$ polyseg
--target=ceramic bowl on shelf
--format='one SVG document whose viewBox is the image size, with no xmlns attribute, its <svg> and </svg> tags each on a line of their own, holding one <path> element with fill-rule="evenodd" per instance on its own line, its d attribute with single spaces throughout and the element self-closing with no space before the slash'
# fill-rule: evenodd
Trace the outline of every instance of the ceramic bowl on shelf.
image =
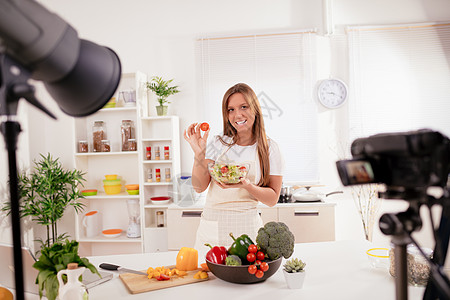
<svg viewBox="0 0 450 300">
<path fill-rule="evenodd" d="M 98 193 L 97 189 L 90 189 L 88 190 L 82 190 L 81 193 L 83 196 L 92 196 L 97 195 L 97 191 Z"/>
<path fill-rule="evenodd" d="M 117 174 L 111 174 L 109 175 L 105 175 L 105 179 L 108 180 L 116 180 L 118 176 Z"/>
<path fill-rule="evenodd" d="M 122 231 L 121 229 L 107 229 L 102 231 L 103 236 L 110 238 L 120 237 L 119 236 L 121 235 Z"/>
<path fill-rule="evenodd" d="M 248 164 L 236 164 L 214 163 L 208 163 L 208 169 L 210 174 L 212 178 L 218 182 L 226 184 L 235 184 L 240 182 L 241 178 L 245 178 L 248 173 L 250 165 Z"/>
<path fill-rule="evenodd" d="M 152 203 L 153 204 L 160 205 L 164 204 L 168 204 L 170 202 L 171 198 L 172 197 L 166 196 L 160 196 L 156 197 L 151 197 L 150 199 Z"/>
<path fill-rule="evenodd" d="M 282 262 L 282 258 L 271 261 L 265 261 L 269 264 L 269 268 L 264 274 L 262 278 L 258 278 L 253 274 L 248 273 L 248 265 L 236 266 L 230 266 L 212 263 L 206 259 L 206 263 L 210 271 L 217 277 L 225 281 L 243 284 L 254 283 L 263 281 L 267 279 L 277 272 Z"/>
<path fill-rule="evenodd" d="M 110 186 L 119 185 L 121 184 L 121 180 L 120 179 L 116 179 L 114 180 L 103 180 L 103 184 L 106 186 Z"/>
<path fill-rule="evenodd" d="M 122 191 L 121 190 L 122 185 L 118 184 L 120 185 L 105 185 L 104 188 L 106 194 L 111 195 L 118 194 Z"/>
<path fill-rule="evenodd" d="M 139 190 L 130 190 L 128 189 L 126 190 L 129 195 L 139 195 Z"/>
</svg>

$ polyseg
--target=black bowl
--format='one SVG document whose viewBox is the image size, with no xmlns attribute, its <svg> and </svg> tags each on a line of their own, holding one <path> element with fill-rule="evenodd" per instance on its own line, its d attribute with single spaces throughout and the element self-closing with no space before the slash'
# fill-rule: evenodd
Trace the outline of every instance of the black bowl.
<svg viewBox="0 0 450 300">
<path fill-rule="evenodd" d="M 248 265 L 236 266 L 231 266 L 216 264 L 206 260 L 206 263 L 210 271 L 217 277 L 223 280 L 228 282 L 245 284 L 250 283 L 254 283 L 263 281 L 275 274 L 279 268 L 281 264 L 282 258 L 271 261 L 265 261 L 269 264 L 269 269 L 265 272 L 263 278 L 258 278 L 253 274 L 248 273 Z"/>
</svg>

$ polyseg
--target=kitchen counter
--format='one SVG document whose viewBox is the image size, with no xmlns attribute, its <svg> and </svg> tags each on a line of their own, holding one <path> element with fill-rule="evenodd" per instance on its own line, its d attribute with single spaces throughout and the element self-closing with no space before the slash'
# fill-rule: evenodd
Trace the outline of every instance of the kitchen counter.
<svg viewBox="0 0 450 300">
<path fill-rule="evenodd" d="M 191 284 L 132 295 L 128 291 L 116 274 L 112 280 L 90 289 L 90 299 L 177 299 L 184 297 L 191 299 L 203 299 L 207 298 L 220 299 L 272 299 L 311 299 L 318 300 L 325 299 L 366 300 L 395 299 L 395 285 L 394 278 L 390 276 L 387 269 L 375 269 L 371 267 L 365 253 L 372 245 L 366 241 L 339 241 L 335 242 L 305 243 L 295 245 L 295 251 L 292 257 L 297 257 L 306 262 L 306 276 L 303 288 L 295 290 L 288 289 L 281 268 L 271 277 L 265 281 L 260 283 L 245 285 L 229 283 L 215 277 L 210 272 L 210 280 Z M 131 269 L 144 270 L 151 266 L 174 265 L 178 251 L 169 251 L 171 252 L 90 257 L 89 260 L 96 266 L 103 262 L 114 263 Z M 414 300 L 422 299 L 425 288 L 408 286 L 409 299 Z M 205 261 L 200 258 L 199 263 Z M 33 297 L 28 299 L 38 299 Z"/>
</svg>

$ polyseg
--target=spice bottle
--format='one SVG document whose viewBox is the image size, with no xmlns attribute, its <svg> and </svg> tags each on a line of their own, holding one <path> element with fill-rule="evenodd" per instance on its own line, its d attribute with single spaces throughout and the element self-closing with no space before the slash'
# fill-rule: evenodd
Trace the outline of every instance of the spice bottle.
<svg viewBox="0 0 450 300">
<path fill-rule="evenodd" d="M 93 142 L 93 151 L 96 152 L 101 152 L 101 141 L 105 139 L 106 139 L 106 126 L 104 122 L 102 121 L 95 121 L 93 127 L 92 126 Z"/>
<path fill-rule="evenodd" d="M 133 151 L 129 149 L 129 139 L 132 139 L 133 137 L 133 125 L 131 120 L 122 120 L 121 129 L 121 135 L 122 147 L 122 151 Z"/>
<path fill-rule="evenodd" d="M 157 146 L 155 148 L 155 160 L 160 160 L 160 148 L 161 147 Z"/>
<path fill-rule="evenodd" d="M 171 180 L 170 168 L 165 168 L 165 180 L 166 182 L 170 182 Z"/>
<path fill-rule="evenodd" d="M 101 152 L 109 152 L 111 151 L 110 142 L 109 140 L 102 140 L 101 143 Z"/>
<path fill-rule="evenodd" d="M 161 180 L 161 175 L 159 167 L 158 169 L 155 169 L 155 180 L 156 182 L 160 182 Z"/>
<path fill-rule="evenodd" d="M 156 226 L 159 227 L 164 227 L 164 212 L 162 211 L 157 211 L 156 214 Z"/>
<path fill-rule="evenodd" d="M 129 139 L 128 142 L 128 150 L 131 151 L 137 151 L 137 143 L 135 139 Z"/>
<path fill-rule="evenodd" d="M 164 146 L 164 158 L 165 160 L 169 160 L 169 146 Z"/>
<path fill-rule="evenodd" d="M 146 158 L 147 160 L 151 160 L 151 147 L 146 147 Z"/>
<path fill-rule="evenodd" d="M 152 169 L 148 169 L 147 172 L 147 182 L 151 182 L 153 181 L 152 177 L 153 173 Z"/>
<path fill-rule="evenodd" d="M 88 151 L 88 142 L 85 140 L 80 140 L 78 146 L 78 152 L 81 153 L 87 153 Z"/>
</svg>

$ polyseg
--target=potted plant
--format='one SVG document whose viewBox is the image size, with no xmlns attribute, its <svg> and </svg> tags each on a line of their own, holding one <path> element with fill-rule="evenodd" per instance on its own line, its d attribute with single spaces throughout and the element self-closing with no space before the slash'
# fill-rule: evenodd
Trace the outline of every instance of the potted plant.
<svg viewBox="0 0 450 300">
<path fill-rule="evenodd" d="M 33 267 L 39 271 L 35 283 L 39 285 L 39 295 L 42 299 L 44 289 L 45 291 L 45 296 L 50 300 L 54 300 L 58 296 L 59 284 L 57 277 L 59 271 L 67 269 L 68 263 L 77 263 L 79 267 L 84 267 L 88 269 L 92 272 L 100 276 L 95 266 L 91 264 L 87 258 L 81 258 L 78 254 L 78 249 L 79 243 L 76 241 L 70 241 L 66 239 L 64 242 L 57 242 L 50 246 L 42 245 L 39 258 L 34 264 Z M 67 282 L 67 278 L 64 274 L 62 278 L 64 282 Z M 80 282 L 82 279 L 80 276 Z"/>
<path fill-rule="evenodd" d="M 77 213 L 83 209 L 85 205 L 79 201 L 83 196 L 78 190 L 78 185 L 82 185 L 83 177 L 84 173 L 78 170 L 65 170 L 57 158 L 55 160 L 50 153 L 46 156 L 40 155 L 41 159 L 35 163 L 35 170 L 29 174 L 25 173 L 19 174 L 18 178 L 18 182 L 20 201 L 20 217 L 31 216 L 33 221 L 35 221 L 39 224 L 46 226 L 47 239 L 42 243 L 49 247 L 53 243 L 64 240 L 68 235 L 65 233 L 58 235 L 57 221 L 62 218 L 66 208 L 71 205 Z M 6 203 L 1 209 L 10 213 L 10 203 Z"/>
<path fill-rule="evenodd" d="M 304 269 L 306 265 L 306 263 L 302 262 L 303 261 L 297 258 L 290 258 L 283 266 L 283 271 L 288 287 L 292 289 L 298 289 L 302 288 L 304 280 L 306 274 Z"/>
<path fill-rule="evenodd" d="M 146 82 L 146 88 L 152 91 L 156 94 L 159 105 L 160 106 L 156 106 L 157 114 L 159 116 L 167 115 L 167 107 L 166 103 L 171 103 L 167 99 L 169 96 L 174 94 L 179 93 L 178 86 L 170 86 L 173 80 L 174 79 L 165 80 L 161 77 L 155 76 L 148 82 Z"/>
</svg>

